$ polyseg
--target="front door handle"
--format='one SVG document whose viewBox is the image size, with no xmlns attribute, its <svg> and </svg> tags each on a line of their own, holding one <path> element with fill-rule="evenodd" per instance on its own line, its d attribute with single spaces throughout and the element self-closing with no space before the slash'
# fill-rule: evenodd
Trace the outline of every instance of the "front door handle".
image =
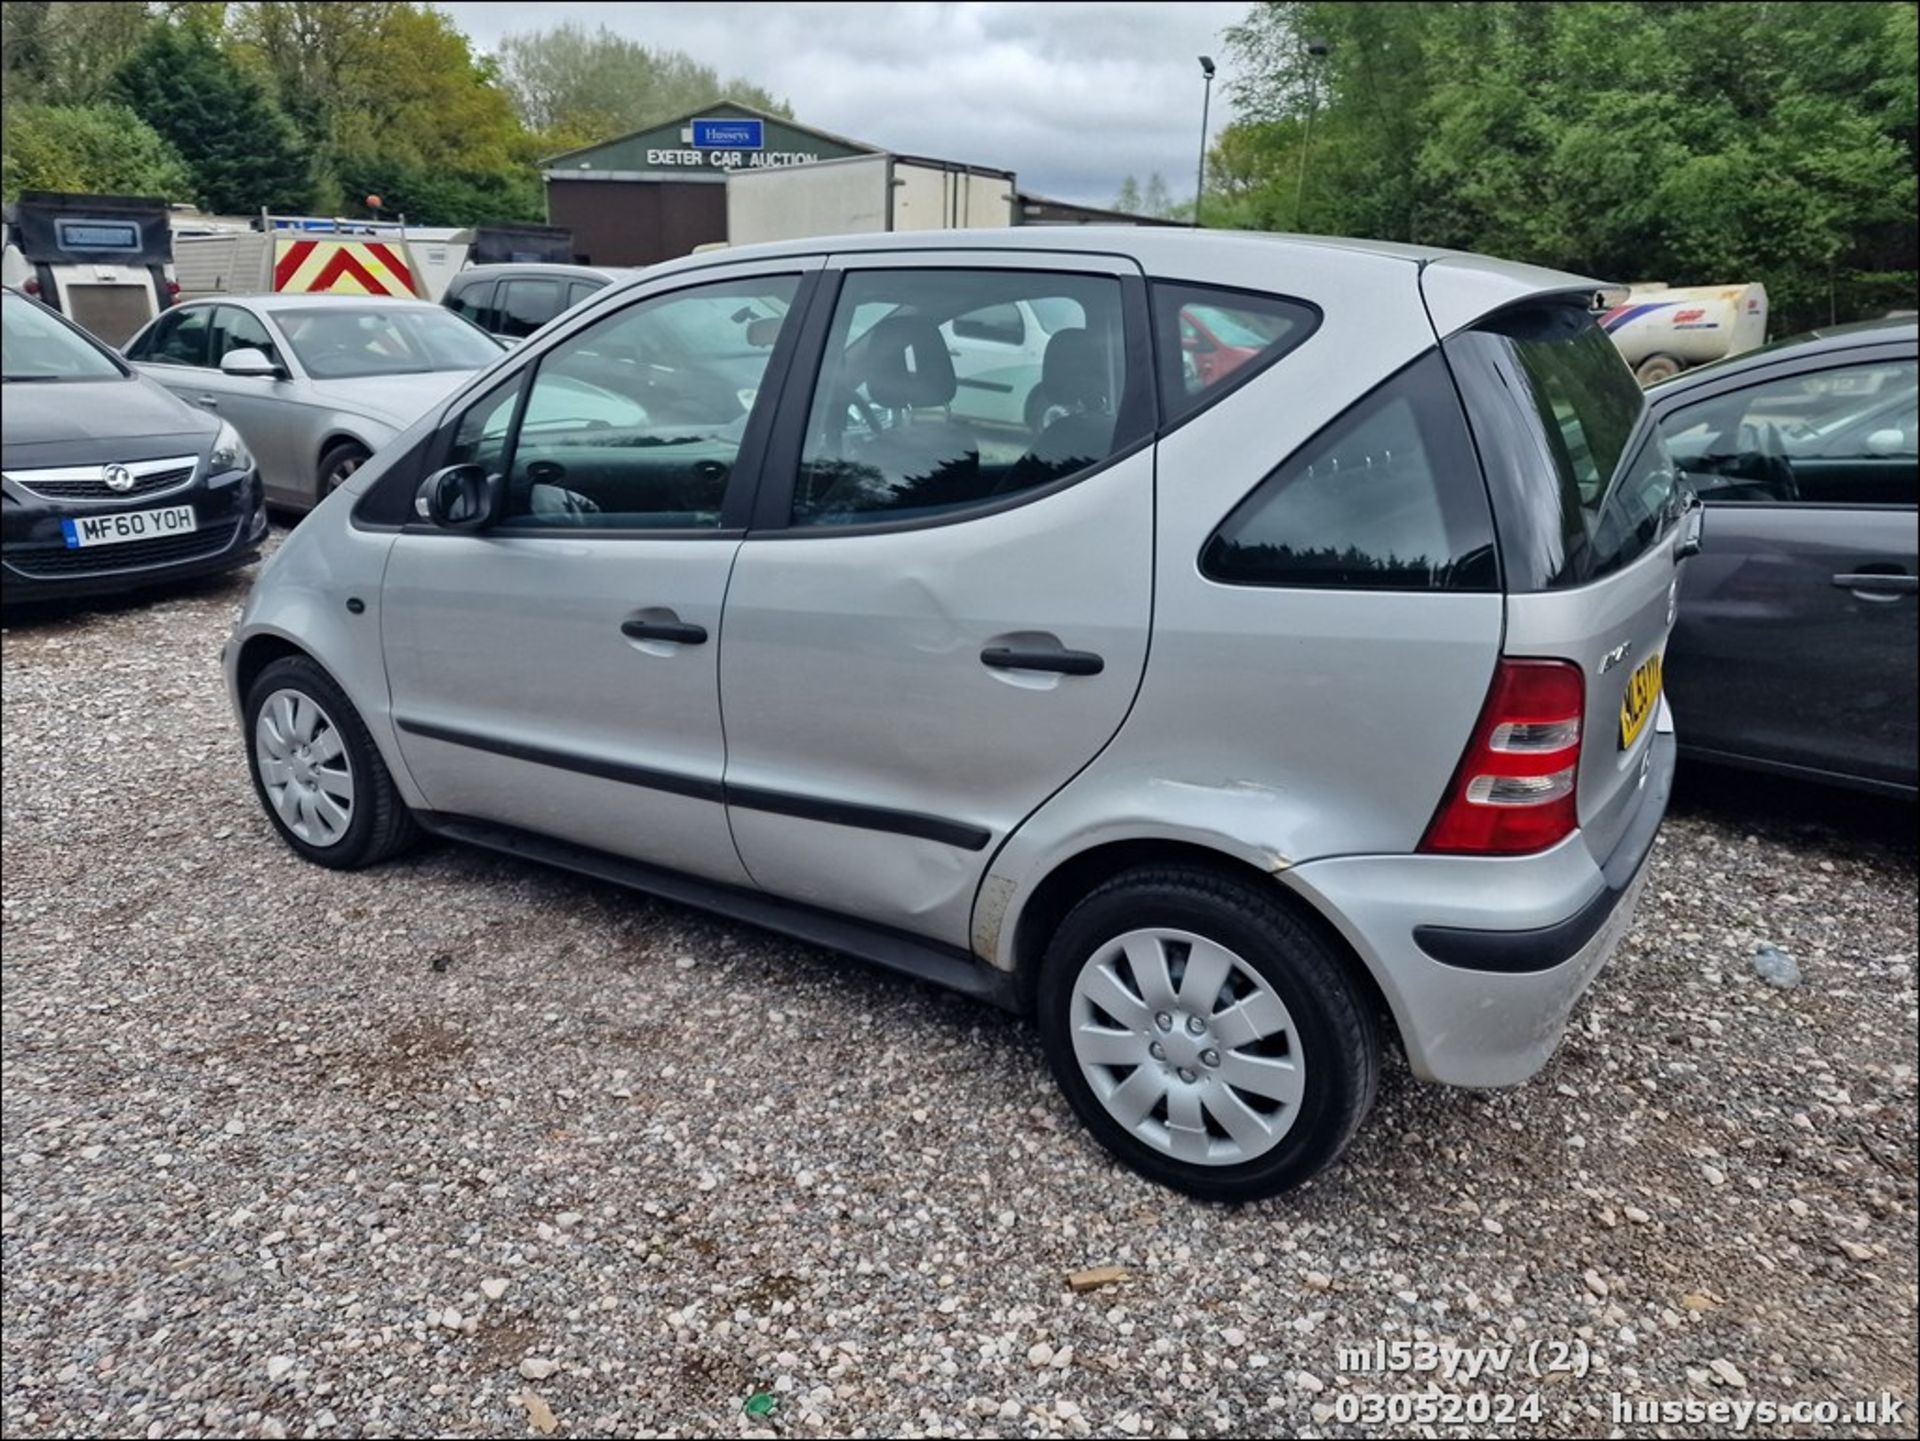
<svg viewBox="0 0 1920 1441">
<path fill-rule="evenodd" d="M 202 394 L 196 398 L 195 404 L 202 407 L 217 408 L 219 402 L 216 396 L 209 394 Z"/>
<path fill-rule="evenodd" d="M 1920 578 L 1905 574 L 1880 572 L 1836 573 L 1831 580 L 1835 587 L 1848 589 L 1861 598 L 1878 602 L 1886 602 L 1920 591 Z"/>
<path fill-rule="evenodd" d="M 623 635 L 633 640 L 656 641 L 685 645 L 703 645 L 708 639 L 708 631 L 699 624 L 675 621 L 630 619 L 622 623 L 620 628 Z"/>
<path fill-rule="evenodd" d="M 991 668 L 1048 671 L 1071 675 L 1096 675 L 1104 670 L 1104 659 L 1093 652 L 1062 649 L 989 646 L 982 650 L 980 657 L 982 663 Z"/>
</svg>

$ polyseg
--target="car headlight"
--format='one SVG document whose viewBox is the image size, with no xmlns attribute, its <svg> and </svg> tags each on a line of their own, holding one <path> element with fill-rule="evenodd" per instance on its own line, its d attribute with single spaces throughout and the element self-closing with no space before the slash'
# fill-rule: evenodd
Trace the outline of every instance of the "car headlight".
<svg viewBox="0 0 1920 1441">
<path fill-rule="evenodd" d="M 252 468 L 253 460 L 240 434 L 231 423 L 223 420 L 220 425 L 210 456 L 210 470 L 215 473 Z"/>
</svg>

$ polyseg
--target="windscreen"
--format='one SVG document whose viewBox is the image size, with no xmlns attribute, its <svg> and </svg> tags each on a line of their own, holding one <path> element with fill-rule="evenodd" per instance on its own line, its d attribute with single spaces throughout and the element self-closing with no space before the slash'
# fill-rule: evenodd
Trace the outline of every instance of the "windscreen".
<svg viewBox="0 0 1920 1441">
<path fill-rule="evenodd" d="M 49 382 L 122 378 L 125 372 L 99 347 L 62 320 L 18 295 L 0 295 L 0 373 L 6 382 L 25 381 Z"/>
<path fill-rule="evenodd" d="M 439 308 L 379 308 L 356 306 L 319 305 L 278 311 L 274 317 L 304 369 L 314 380 L 481 369 L 499 358 L 502 348 L 474 325 Z"/>
</svg>

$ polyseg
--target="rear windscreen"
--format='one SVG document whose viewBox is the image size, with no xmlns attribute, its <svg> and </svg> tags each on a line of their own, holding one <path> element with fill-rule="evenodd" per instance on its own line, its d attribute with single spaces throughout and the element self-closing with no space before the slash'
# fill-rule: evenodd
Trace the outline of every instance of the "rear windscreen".
<svg viewBox="0 0 1920 1441">
<path fill-rule="evenodd" d="M 1520 591 L 1582 584 L 1630 562 L 1656 542 L 1676 516 L 1680 495 L 1677 475 L 1632 374 L 1591 313 L 1579 306 L 1558 303 L 1528 306 L 1502 313 L 1445 343 L 1491 485 L 1509 587 Z"/>
</svg>

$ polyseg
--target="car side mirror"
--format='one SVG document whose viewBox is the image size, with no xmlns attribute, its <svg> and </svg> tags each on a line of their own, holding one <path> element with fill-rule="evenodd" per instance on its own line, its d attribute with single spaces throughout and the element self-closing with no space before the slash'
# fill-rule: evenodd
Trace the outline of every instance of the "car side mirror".
<svg viewBox="0 0 1920 1441">
<path fill-rule="evenodd" d="M 279 378 L 285 375 L 283 368 L 262 351 L 256 348 L 241 348 L 226 352 L 221 358 L 219 369 L 225 374 L 238 377 L 267 378 Z"/>
<path fill-rule="evenodd" d="M 494 520 L 499 481 L 478 464 L 462 464 L 439 469 L 423 481 L 416 495 L 416 512 L 422 518 L 443 529 L 473 531 L 483 529 Z"/>
<path fill-rule="evenodd" d="M 1876 457 L 1890 457 L 1912 453 L 1913 448 L 1907 441 L 1905 433 L 1900 428 L 1882 428 L 1871 433 L 1866 437 L 1865 448 L 1869 454 Z"/>
</svg>

